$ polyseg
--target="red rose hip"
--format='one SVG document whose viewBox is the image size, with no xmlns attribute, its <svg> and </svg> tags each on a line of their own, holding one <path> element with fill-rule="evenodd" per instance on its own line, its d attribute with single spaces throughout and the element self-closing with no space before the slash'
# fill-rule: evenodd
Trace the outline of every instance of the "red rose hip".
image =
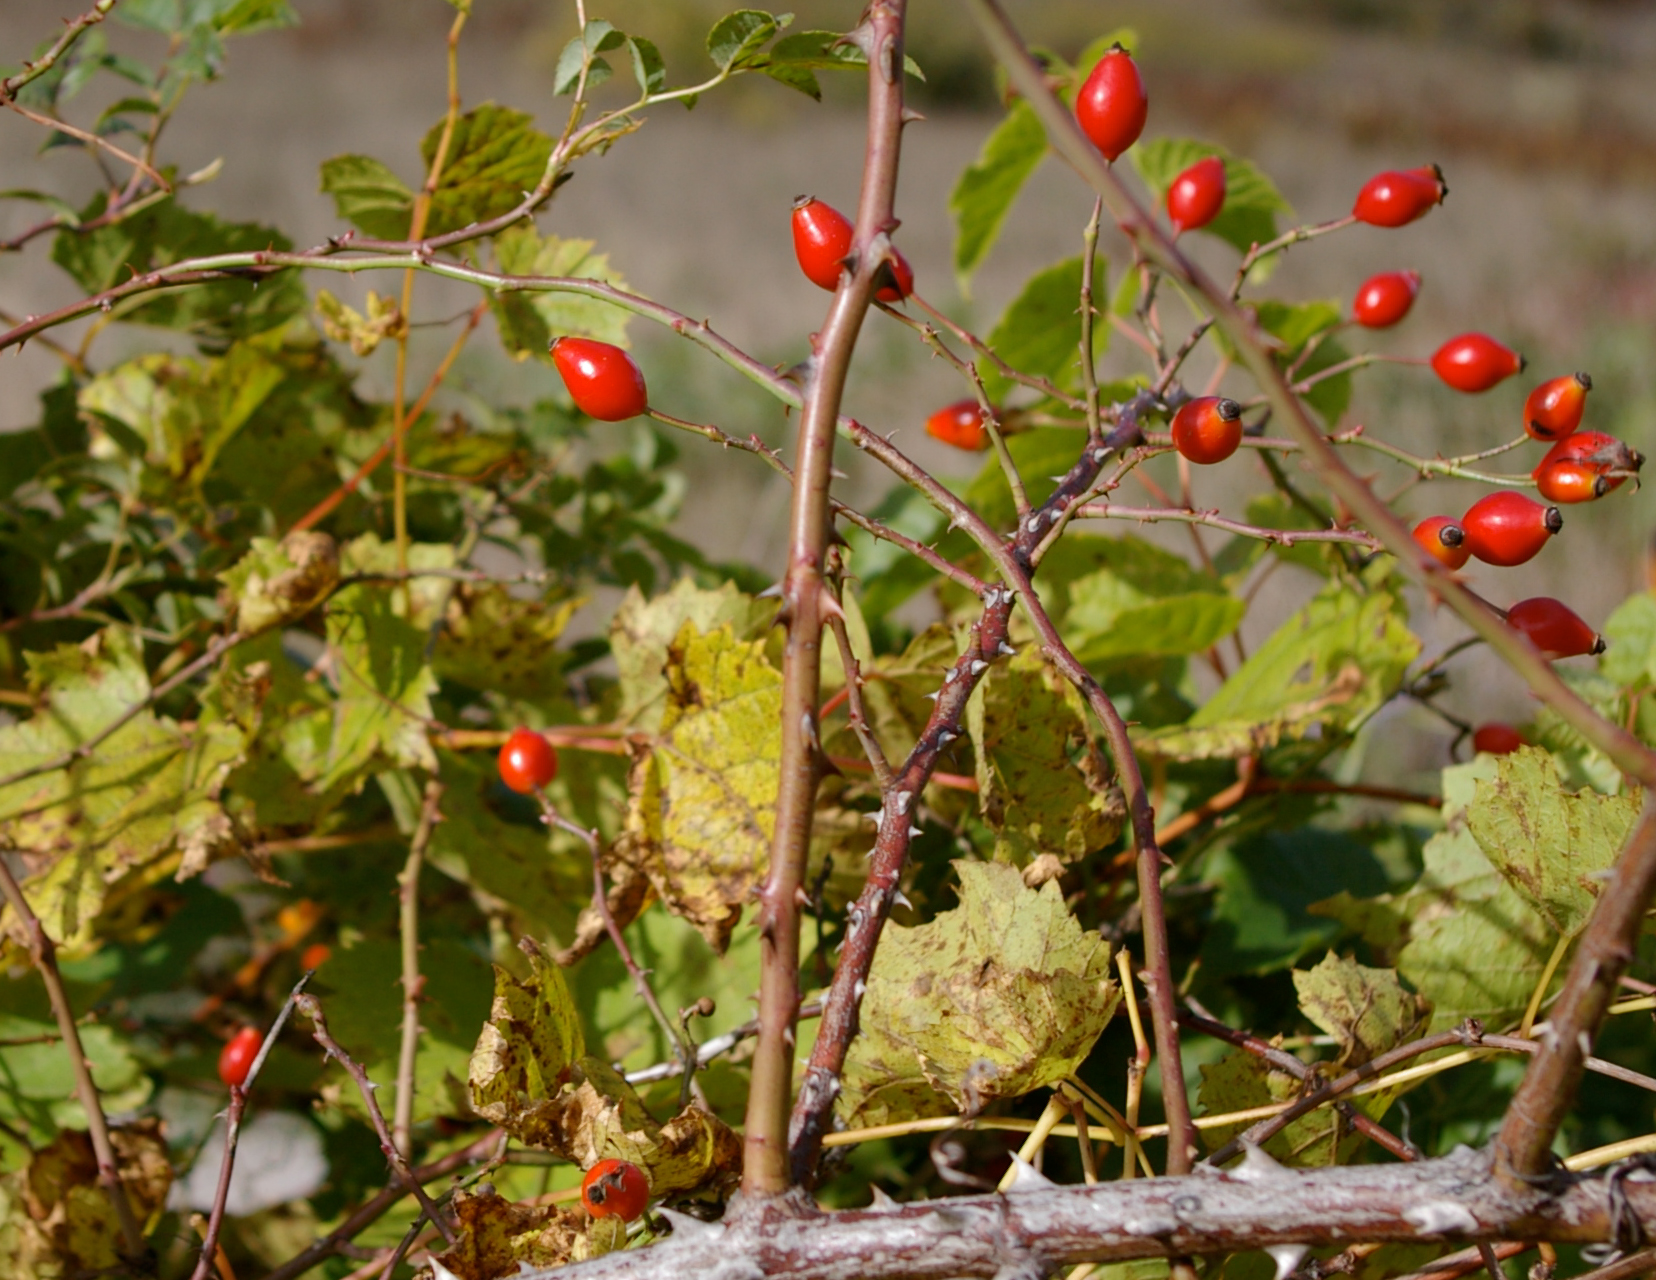
<svg viewBox="0 0 1656 1280">
<path fill-rule="evenodd" d="M 1360 191 L 1354 204 L 1353 215 L 1360 221 L 1371 225 L 1390 228 L 1403 226 L 1419 218 L 1444 199 L 1449 191 L 1436 164 L 1410 170 L 1381 172 L 1369 180 Z"/>
<path fill-rule="evenodd" d="M 218 1064 L 219 1079 L 227 1086 L 238 1087 L 244 1084 L 263 1044 L 263 1033 L 257 1028 L 248 1026 L 240 1029 L 226 1044 L 221 1052 Z"/>
<path fill-rule="evenodd" d="M 1483 497 L 1467 511 L 1460 522 L 1466 534 L 1465 544 L 1471 555 L 1489 564 L 1506 567 L 1522 564 L 1533 558 L 1562 526 L 1561 514 L 1556 507 L 1543 505 L 1515 491 L 1500 491 Z"/>
<path fill-rule="evenodd" d="M 1457 336 L 1442 345 L 1432 358 L 1432 367 L 1442 381 L 1454 389 L 1467 393 L 1476 393 L 1488 390 L 1507 378 L 1520 372 L 1526 365 L 1521 355 L 1485 334 L 1473 332 Z"/>
<path fill-rule="evenodd" d="M 1237 450 L 1243 435 L 1240 405 L 1234 400 L 1208 395 L 1189 401 L 1175 413 L 1171 426 L 1173 444 L 1180 454 L 1193 463 L 1209 465 L 1224 461 Z"/>
<path fill-rule="evenodd" d="M 1209 156 L 1195 163 L 1175 177 L 1166 193 L 1166 208 L 1176 233 L 1199 229 L 1209 224 L 1222 210 L 1226 195 L 1226 173 L 1224 163 L 1218 156 Z"/>
<path fill-rule="evenodd" d="M 499 752 L 497 762 L 501 780 L 511 790 L 524 794 L 530 794 L 548 785 L 556 776 L 558 763 L 556 751 L 543 735 L 520 725 L 509 735 Z"/>
<path fill-rule="evenodd" d="M 1613 481 L 1589 464 L 1567 459 L 1560 460 L 1537 467 L 1533 473 L 1538 490 L 1547 501 L 1557 504 L 1572 504 L 1596 500 L 1611 490 L 1620 480 Z"/>
<path fill-rule="evenodd" d="M 1458 570 L 1466 564 L 1472 553 L 1467 546 L 1465 529 L 1446 516 L 1433 516 L 1425 519 L 1415 526 L 1412 536 L 1417 543 L 1437 560 L 1452 570 Z"/>
<path fill-rule="evenodd" d="M 1397 324 L 1407 316 L 1417 295 L 1421 281 L 1420 273 L 1413 271 L 1399 271 L 1376 274 L 1365 281 L 1356 294 L 1352 308 L 1352 318 L 1360 325 L 1370 328 L 1386 328 Z"/>
<path fill-rule="evenodd" d="M 925 427 L 927 434 L 944 443 L 963 450 L 980 451 L 988 447 L 990 440 L 984 424 L 984 415 L 981 407 L 975 399 L 963 399 L 937 410 L 927 419 Z"/>
<path fill-rule="evenodd" d="M 1555 442 L 1575 432 L 1582 420 L 1587 393 L 1592 389 L 1592 381 L 1586 373 L 1578 373 L 1552 379 L 1537 386 L 1526 399 L 1524 410 L 1525 431 L 1533 438 L 1545 442 Z"/>
<path fill-rule="evenodd" d="M 1643 455 L 1615 437 L 1603 433 L 1577 430 L 1553 445 L 1532 473 L 1538 484 L 1565 490 L 1578 490 L 1583 482 L 1581 468 L 1589 469 L 1599 482 L 1591 496 L 1597 497 L 1618 487 L 1642 469 Z"/>
<path fill-rule="evenodd" d="M 1507 611 L 1507 624 L 1528 638 L 1549 660 L 1601 653 L 1605 647 L 1605 641 L 1576 614 L 1560 601 L 1549 597 L 1538 597 L 1520 601 Z"/>
<path fill-rule="evenodd" d="M 1512 754 L 1525 744 L 1524 738 L 1512 726 L 1496 721 L 1478 727 L 1473 733 L 1473 748 L 1478 753 L 1496 755 Z"/>
<path fill-rule="evenodd" d="M 826 202 L 810 196 L 800 196 L 795 199 L 792 217 L 792 232 L 796 258 L 802 271 L 813 283 L 830 292 L 836 290 L 848 256 L 851 252 L 854 230 L 852 222 Z M 897 303 L 913 291 L 913 271 L 906 259 L 896 250 L 890 270 L 895 283 L 878 288 L 875 296 L 880 302 Z"/>
<path fill-rule="evenodd" d="M 1145 124 L 1148 102 L 1141 75 L 1131 55 L 1118 44 L 1104 55 L 1089 74 L 1076 98 L 1075 115 L 1083 131 L 1105 157 L 1112 163 L 1137 140 Z"/>
<path fill-rule="evenodd" d="M 551 346 L 553 361 L 578 409 L 590 417 L 602 421 L 620 421 L 643 414 L 647 408 L 647 390 L 643 375 L 631 357 L 619 347 L 592 339 L 567 336 L 556 339 Z"/>
<path fill-rule="evenodd" d="M 582 1204 L 593 1218 L 615 1217 L 627 1221 L 637 1218 L 646 1208 L 649 1197 L 649 1182 L 643 1171 L 633 1163 L 616 1159 L 605 1159 L 594 1164 L 584 1176 L 581 1194 Z"/>
</svg>

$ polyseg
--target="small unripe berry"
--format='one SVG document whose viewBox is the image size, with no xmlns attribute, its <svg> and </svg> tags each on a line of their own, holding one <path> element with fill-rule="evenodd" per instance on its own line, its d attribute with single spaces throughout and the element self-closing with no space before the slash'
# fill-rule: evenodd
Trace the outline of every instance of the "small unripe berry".
<svg viewBox="0 0 1656 1280">
<path fill-rule="evenodd" d="M 1171 426 L 1172 441 L 1177 451 L 1192 463 L 1210 465 L 1223 461 L 1235 452 L 1243 436 L 1240 405 L 1232 399 L 1208 396 L 1189 401 L 1175 413 Z"/>
<path fill-rule="evenodd" d="M 1224 163 L 1218 156 L 1210 156 L 1198 161 L 1175 177 L 1166 193 L 1166 207 L 1175 231 L 1179 232 L 1199 229 L 1209 224 L 1222 210 L 1226 195 L 1226 173 Z"/>
<path fill-rule="evenodd" d="M 1415 526 L 1412 536 L 1417 543 L 1436 559 L 1451 569 L 1458 570 L 1466 564 L 1471 555 L 1471 550 L 1467 547 L 1465 530 L 1447 516 L 1433 516 L 1425 519 Z"/>
<path fill-rule="evenodd" d="M 1443 344 L 1431 359 L 1432 367 L 1443 382 L 1453 388 L 1466 393 L 1476 393 L 1488 390 L 1505 379 L 1522 371 L 1526 362 L 1521 355 L 1485 334 L 1473 332 L 1458 336 Z"/>
<path fill-rule="evenodd" d="M 1354 204 L 1353 214 L 1359 221 L 1372 225 L 1391 228 L 1406 225 L 1422 216 L 1446 197 L 1448 189 L 1436 164 L 1410 170 L 1381 172 L 1369 180 L 1360 191 Z"/>
<path fill-rule="evenodd" d="M 1352 318 L 1360 325 L 1370 328 L 1384 328 L 1393 326 L 1406 317 L 1419 290 L 1421 278 L 1417 271 L 1397 271 L 1378 274 L 1369 278 L 1358 290 L 1352 306 Z"/>
<path fill-rule="evenodd" d="M 1593 386 L 1590 377 L 1584 373 L 1579 372 L 1545 381 L 1531 391 L 1524 405 L 1524 422 L 1526 431 L 1533 439 L 1554 443 L 1576 431 L 1583 418 L 1586 396 Z"/>
<path fill-rule="evenodd" d="M 1558 659 L 1604 652 L 1605 641 L 1576 614 L 1558 600 L 1548 597 L 1537 597 L 1518 602 L 1508 610 L 1506 619 L 1509 626 L 1523 634 L 1549 659 Z"/>
<path fill-rule="evenodd" d="M 1466 534 L 1466 548 L 1479 560 L 1502 567 L 1516 566 L 1532 559 L 1562 526 L 1562 517 L 1556 506 L 1545 506 L 1522 494 L 1512 491 L 1500 491 L 1483 497 L 1467 511 L 1460 522 Z"/>
<path fill-rule="evenodd" d="M 1112 163 L 1137 140 L 1145 124 L 1148 102 L 1140 71 L 1129 52 L 1117 44 L 1101 58 L 1088 76 L 1076 98 L 1075 115 L 1083 131 L 1105 157 Z"/>
</svg>

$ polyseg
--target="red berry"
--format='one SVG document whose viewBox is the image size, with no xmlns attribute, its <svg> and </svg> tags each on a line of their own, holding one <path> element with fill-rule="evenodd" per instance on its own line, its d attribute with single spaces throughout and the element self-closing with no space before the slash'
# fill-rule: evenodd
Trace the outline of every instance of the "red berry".
<svg viewBox="0 0 1656 1280">
<path fill-rule="evenodd" d="M 1411 270 L 1383 273 L 1371 277 L 1360 286 L 1353 303 L 1352 312 L 1353 319 L 1362 326 L 1372 328 L 1386 328 L 1399 323 L 1408 313 L 1419 290 L 1421 279 L 1419 273 Z"/>
<path fill-rule="evenodd" d="M 1509 626 L 1523 634 L 1550 660 L 1603 652 L 1606 643 L 1580 617 L 1558 600 L 1546 596 L 1519 601 L 1508 610 L 1507 619 Z"/>
<path fill-rule="evenodd" d="M 227 1086 L 237 1087 L 244 1084 L 251 1068 L 263 1044 L 263 1034 L 258 1028 L 248 1026 L 240 1029 L 226 1044 L 221 1052 L 218 1064 L 218 1073 L 221 1080 Z"/>
<path fill-rule="evenodd" d="M 1535 556 L 1562 524 L 1561 514 L 1555 506 L 1544 506 L 1522 494 L 1512 491 L 1500 491 L 1483 497 L 1471 507 L 1460 522 L 1466 533 L 1465 545 L 1472 555 L 1489 564 L 1507 567 L 1522 564 Z"/>
<path fill-rule="evenodd" d="M 1145 124 L 1148 102 L 1141 75 L 1131 55 L 1117 44 L 1101 58 L 1086 79 L 1076 99 L 1075 114 L 1082 130 L 1105 157 L 1112 163 L 1137 140 Z"/>
<path fill-rule="evenodd" d="M 1167 189 L 1166 208 L 1176 232 L 1199 229 L 1211 222 L 1221 212 L 1226 196 L 1226 173 L 1223 161 L 1218 156 L 1210 156 L 1196 162 L 1178 175 Z"/>
<path fill-rule="evenodd" d="M 550 347 L 553 360 L 576 406 L 585 414 L 601 421 L 620 421 L 643 414 L 647 408 L 647 392 L 644 377 L 636 364 L 624 350 L 610 344 L 590 339 L 566 336 L 554 340 Z"/>
<path fill-rule="evenodd" d="M 1383 227 L 1399 227 L 1416 220 L 1442 201 L 1449 191 L 1436 164 L 1410 170 L 1383 172 L 1374 176 L 1360 189 L 1352 212 L 1360 222 Z"/>
<path fill-rule="evenodd" d="M 938 410 L 927 419 L 925 429 L 930 436 L 944 443 L 964 450 L 979 451 L 988 447 L 990 440 L 984 425 L 983 411 L 976 399 L 963 399 Z"/>
<path fill-rule="evenodd" d="M 1449 568 L 1458 570 L 1466 564 L 1472 553 L 1466 544 L 1466 532 L 1462 527 L 1446 516 L 1433 516 L 1421 521 L 1413 530 L 1413 536 L 1416 542 L 1436 559 Z"/>
<path fill-rule="evenodd" d="M 796 197 L 793 208 L 792 229 L 796 258 L 805 276 L 821 288 L 831 292 L 837 289 L 846 258 L 851 253 L 854 229 L 850 220 L 827 203 L 811 196 Z M 889 303 L 899 302 L 913 291 L 913 270 L 899 251 L 890 267 L 895 284 L 881 287 L 876 292 L 876 299 Z"/>
<path fill-rule="evenodd" d="M 1576 430 L 1583 417 L 1586 395 L 1592 388 L 1591 378 L 1585 373 L 1577 373 L 1552 379 L 1536 387 L 1526 399 L 1524 410 L 1525 430 L 1532 438 L 1548 442 L 1560 440 Z"/>
<path fill-rule="evenodd" d="M 598 1161 L 583 1178 L 581 1196 L 583 1205 L 593 1218 L 615 1217 L 628 1222 L 643 1213 L 649 1198 L 649 1182 L 643 1171 L 636 1164 L 616 1159 Z"/>
<path fill-rule="evenodd" d="M 1544 498 L 1553 503 L 1571 504 L 1595 500 L 1611 490 L 1620 480 L 1613 481 L 1589 464 L 1566 459 L 1537 466 L 1533 474 L 1539 491 Z"/>
<path fill-rule="evenodd" d="M 1525 745 L 1525 739 L 1511 726 L 1497 721 L 1477 727 L 1473 735 L 1473 748 L 1476 753 L 1496 755 L 1510 754 Z"/>
<path fill-rule="evenodd" d="M 1544 456 L 1541 466 L 1564 460 L 1575 461 L 1610 471 L 1639 471 L 1644 460 L 1642 453 L 1630 448 L 1621 440 L 1602 432 L 1576 431 L 1553 445 Z"/>
<path fill-rule="evenodd" d="M 1243 433 L 1240 404 L 1227 398 L 1208 396 L 1189 401 L 1176 412 L 1171 425 L 1173 443 L 1178 452 L 1191 462 L 1204 465 L 1215 464 L 1231 456 L 1239 446 Z"/>
<path fill-rule="evenodd" d="M 327 962 L 331 955 L 331 947 L 325 943 L 314 943 L 305 949 L 300 958 L 300 968 L 307 971 L 317 969 Z"/>
<path fill-rule="evenodd" d="M 533 793 L 551 782 L 556 776 L 558 765 L 556 751 L 543 735 L 525 727 L 519 727 L 511 733 L 498 754 L 498 767 L 501 779 L 506 786 L 514 791 L 525 794 Z"/>
<path fill-rule="evenodd" d="M 1522 356 L 1487 335 L 1477 332 L 1460 335 L 1443 344 L 1431 359 L 1432 367 L 1443 382 L 1455 389 L 1468 393 L 1483 392 L 1523 370 L 1526 362 Z"/>
</svg>

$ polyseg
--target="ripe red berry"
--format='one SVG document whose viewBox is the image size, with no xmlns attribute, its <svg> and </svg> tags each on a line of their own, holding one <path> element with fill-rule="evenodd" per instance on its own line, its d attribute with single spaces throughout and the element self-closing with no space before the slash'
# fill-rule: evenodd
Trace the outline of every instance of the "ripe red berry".
<svg viewBox="0 0 1656 1280">
<path fill-rule="evenodd" d="M 1620 480 L 1613 481 L 1589 464 L 1567 459 L 1537 466 L 1533 473 L 1539 492 L 1548 502 L 1569 504 L 1592 501 L 1609 492 Z"/>
<path fill-rule="evenodd" d="M 301 955 L 299 963 L 302 970 L 312 970 L 320 968 L 331 956 L 331 949 L 328 944 L 319 942 L 309 945 Z"/>
<path fill-rule="evenodd" d="M 827 203 L 811 196 L 799 196 L 793 204 L 792 230 L 796 259 L 807 278 L 820 287 L 831 292 L 837 289 L 846 258 L 851 253 L 854 229 L 850 220 Z M 899 302 L 913 291 L 913 270 L 899 251 L 890 266 L 894 284 L 880 287 L 874 296 L 887 304 Z"/>
<path fill-rule="evenodd" d="M 1510 754 L 1525 745 L 1525 740 L 1512 726 L 1496 721 L 1478 727 L 1473 734 L 1473 747 L 1475 752 L 1494 755 Z"/>
<path fill-rule="evenodd" d="M 1521 355 L 1485 334 L 1473 332 L 1458 336 L 1443 344 L 1432 358 L 1431 364 L 1440 379 L 1452 388 L 1468 393 L 1483 392 L 1523 370 L 1526 362 Z"/>
<path fill-rule="evenodd" d="M 234 1087 L 243 1085 L 263 1044 L 263 1034 L 258 1028 L 248 1026 L 240 1029 L 226 1044 L 221 1052 L 218 1064 L 218 1075 L 225 1085 Z"/>
<path fill-rule="evenodd" d="M 1526 399 L 1524 410 L 1525 430 L 1532 438 L 1548 442 L 1557 441 L 1569 435 L 1577 429 L 1583 417 L 1586 395 L 1592 388 L 1591 378 L 1585 373 L 1577 373 L 1552 379 L 1537 386 Z"/>
<path fill-rule="evenodd" d="M 582 1183 L 581 1199 L 588 1213 L 595 1218 L 615 1217 L 628 1222 L 643 1213 L 649 1198 L 649 1182 L 643 1171 L 636 1164 L 616 1159 L 606 1159 L 598 1162 L 587 1171 Z"/>
<path fill-rule="evenodd" d="M 1218 463 L 1231 456 L 1239 446 L 1243 433 L 1240 404 L 1227 398 L 1208 396 L 1189 401 L 1175 413 L 1171 426 L 1173 444 L 1180 454 L 1193 463 L 1205 465 Z"/>
<path fill-rule="evenodd" d="M 498 755 L 498 768 L 502 782 L 513 791 L 525 794 L 533 793 L 551 782 L 556 777 L 558 761 L 556 751 L 543 735 L 525 727 L 519 727 L 512 732 L 502 746 Z"/>
<path fill-rule="evenodd" d="M 620 421 L 643 414 L 647 408 L 647 390 L 643 375 L 629 355 L 617 346 L 591 339 L 566 336 L 552 341 L 551 352 L 555 365 L 577 407 L 585 414 L 601 421 Z"/>
<path fill-rule="evenodd" d="M 1526 636 L 1549 660 L 1604 652 L 1605 641 L 1576 614 L 1558 600 L 1546 596 L 1519 601 L 1508 610 L 1507 621 L 1510 626 Z"/>
<path fill-rule="evenodd" d="M 1145 124 L 1148 101 L 1140 72 L 1131 55 L 1121 45 L 1116 45 L 1101 58 L 1088 76 L 1076 98 L 1075 113 L 1082 130 L 1105 157 L 1112 163 L 1137 140 Z"/>
<path fill-rule="evenodd" d="M 1386 328 L 1399 323 L 1408 313 L 1419 290 L 1421 278 L 1418 272 L 1410 270 L 1382 273 L 1371 277 L 1360 286 L 1352 305 L 1352 317 L 1360 325 L 1371 328 Z"/>
<path fill-rule="evenodd" d="M 1226 195 L 1226 173 L 1223 161 L 1218 156 L 1210 156 L 1196 162 L 1174 178 L 1166 193 L 1166 208 L 1176 233 L 1203 228 L 1220 214 Z"/>
<path fill-rule="evenodd" d="M 925 427 L 927 434 L 944 443 L 964 450 L 979 451 L 988 447 L 990 440 L 984 425 L 983 411 L 976 399 L 964 399 L 937 410 L 927 419 Z"/>
<path fill-rule="evenodd" d="M 1413 530 L 1413 536 L 1416 542 L 1436 559 L 1451 569 L 1458 570 L 1466 564 L 1472 553 L 1466 544 L 1466 532 L 1460 525 L 1446 516 L 1433 516 L 1421 521 Z"/>
<path fill-rule="evenodd" d="M 1500 491 L 1483 497 L 1468 510 L 1460 522 L 1466 533 L 1466 546 L 1472 555 L 1487 563 L 1507 567 L 1522 564 L 1535 556 L 1562 524 L 1561 514 L 1555 506 L 1545 506 L 1522 494 L 1512 491 Z"/>
<path fill-rule="evenodd" d="M 1369 180 L 1360 191 L 1354 204 L 1353 213 L 1360 222 L 1383 227 L 1399 227 L 1418 219 L 1446 197 L 1448 189 L 1436 164 L 1410 170 L 1381 172 Z"/>
<path fill-rule="evenodd" d="M 1637 449 L 1630 449 L 1613 435 L 1598 431 L 1574 431 L 1567 435 L 1550 449 L 1532 473 L 1539 480 L 1543 467 L 1551 467 L 1559 462 L 1578 462 L 1610 480 L 1606 493 L 1634 474 L 1644 465 L 1644 455 Z"/>
</svg>

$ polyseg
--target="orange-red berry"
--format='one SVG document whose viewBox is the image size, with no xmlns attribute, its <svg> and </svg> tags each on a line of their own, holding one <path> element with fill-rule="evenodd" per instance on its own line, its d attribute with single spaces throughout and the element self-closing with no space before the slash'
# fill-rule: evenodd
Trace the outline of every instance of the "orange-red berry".
<svg viewBox="0 0 1656 1280">
<path fill-rule="evenodd" d="M 1166 193 L 1166 206 L 1169 217 L 1177 232 L 1200 229 L 1214 220 L 1222 210 L 1226 195 L 1226 172 L 1224 163 L 1218 156 L 1210 156 L 1197 161 L 1174 178 Z"/>
<path fill-rule="evenodd" d="M 1595 500 L 1610 491 L 1621 479 L 1612 480 L 1592 465 L 1568 459 L 1561 459 L 1551 463 L 1544 463 L 1536 468 L 1533 474 L 1538 490 L 1546 500 L 1553 503 L 1572 504 Z"/>
<path fill-rule="evenodd" d="M 1369 180 L 1360 191 L 1354 203 L 1353 214 L 1361 222 L 1382 227 L 1399 227 L 1418 219 L 1446 197 L 1448 189 L 1436 164 L 1410 170 L 1381 172 Z"/>
<path fill-rule="evenodd" d="M 836 291 L 852 246 L 854 227 L 850 220 L 826 202 L 810 196 L 800 196 L 795 199 L 792 217 L 792 232 L 797 261 L 806 277 L 825 290 Z M 890 267 L 893 282 L 876 290 L 875 297 L 882 302 L 897 303 L 913 292 L 913 269 L 899 251 L 895 255 Z"/>
<path fill-rule="evenodd" d="M 554 363 L 578 409 L 590 417 L 603 421 L 619 421 L 644 414 L 648 401 L 645 380 L 638 366 L 624 350 L 611 344 L 591 339 L 565 336 L 552 341 L 551 352 Z"/>
<path fill-rule="evenodd" d="M 1410 270 L 1382 273 L 1369 277 L 1358 290 L 1352 306 L 1352 318 L 1360 325 L 1370 328 L 1386 328 L 1397 324 L 1408 314 L 1417 295 L 1421 281 L 1420 273 Z"/>
<path fill-rule="evenodd" d="M 221 1052 L 218 1064 L 218 1073 L 221 1080 L 227 1086 L 238 1087 L 244 1084 L 263 1044 L 263 1033 L 256 1027 L 248 1026 L 240 1029 L 226 1044 Z"/>
<path fill-rule="evenodd" d="M 1137 140 L 1143 129 L 1147 115 L 1148 99 L 1138 67 L 1126 49 L 1117 45 L 1104 55 L 1089 74 L 1076 98 L 1075 115 L 1083 131 L 1105 157 L 1112 163 Z"/>
<path fill-rule="evenodd" d="M 1472 553 L 1466 544 L 1466 532 L 1460 525 L 1447 516 L 1432 516 L 1421 521 L 1412 532 L 1413 539 L 1431 555 L 1450 569 L 1458 570 L 1466 564 Z"/>
<path fill-rule="evenodd" d="M 1239 446 L 1243 435 L 1240 406 L 1235 400 L 1214 396 L 1205 396 L 1188 401 L 1174 415 L 1171 426 L 1172 441 L 1179 453 L 1193 463 L 1207 465 L 1218 463 L 1231 456 Z"/>
<path fill-rule="evenodd" d="M 1491 722 L 1478 727 L 1473 733 L 1473 747 L 1476 752 L 1485 754 L 1498 755 L 1510 754 L 1525 745 L 1525 740 L 1513 726 L 1497 722 Z"/>
<path fill-rule="evenodd" d="M 1578 372 L 1546 381 L 1532 390 L 1526 399 L 1524 410 L 1525 431 L 1533 438 L 1545 442 L 1555 442 L 1575 432 L 1582 420 L 1587 393 L 1593 388 L 1588 374 Z"/>
<path fill-rule="evenodd" d="M 1485 334 L 1475 332 L 1460 335 L 1443 344 L 1432 358 L 1431 364 L 1440 379 L 1452 388 L 1468 393 L 1478 393 L 1489 389 L 1505 379 L 1522 371 L 1526 363 L 1521 355 Z"/>
<path fill-rule="evenodd" d="M 628 1222 L 642 1214 L 649 1201 L 649 1182 L 643 1171 L 633 1163 L 617 1159 L 605 1159 L 594 1164 L 584 1176 L 581 1194 L 582 1204 L 593 1218 L 616 1217 Z"/>
<path fill-rule="evenodd" d="M 1520 601 L 1509 609 L 1507 615 L 1508 625 L 1526 636 L 1550 660 L 1604 652 L 1605 641 L 1576 614 L 1560 601 L 1549 597 L 1538 597 Z"/>
<path fill-rule="evenodd" d="M 1556 506 L 1545 506 L 1516 491 L 1500 491 L 1483 497 L 1467 511 L 1460 522 L 1466 534 L 1465 545 L 1473 556 L 1489 564 L 1506 567 L 1522 564 L 1534 557 L 1562 526 L 1562 517 Z"/>
<path fill-rule="evenodd" d="M 928 417 L 925 426 L 927 434 L 944 443 L 963 450 L 980 451 L 990 446 L 990 439 L 984 424 L 983 410 L 976 399 L 964 399 L 941 408 Z"/>
<path fill-rule="evenodd" d="M 1577 430 L 1553 445 L 1532 473 L 1539 483 L 1543 473 L 1563 463 L 1574 463 L 1590 468 L 1605 481 L 1603 492 L 1609 492 L 1640 471 L 1644 460 L 1643 455 L 1616 438 L 1604 433 Z"/>
<path fill-rule="evenodd" d="M 504 784 L 513 791 L 525 794 L 533 793 L 547 785 L 556 777 L 558 764 L 556 751 L 544 736 L 526 727 L 519 727 L 510 734 L 500 750 L 497 761 L 500 776 Z"/>
</svg>

